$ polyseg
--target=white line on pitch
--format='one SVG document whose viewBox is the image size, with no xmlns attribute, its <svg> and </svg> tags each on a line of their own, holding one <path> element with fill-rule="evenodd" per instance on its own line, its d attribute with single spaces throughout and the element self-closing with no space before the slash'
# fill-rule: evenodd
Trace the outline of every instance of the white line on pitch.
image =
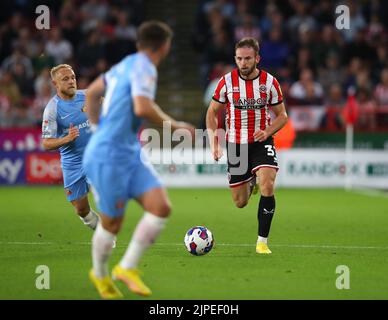
<svg viewBox="0 0 388 320">
<path fill-rule="evenodd" d="M 332 249 L 367 249 L 388 250 L 388 247 L 378 246 L 356 246 L 348 245 L 350 246 L 342 245 L 314 245 L 292 244 L 271 244 L 272 247 L 282 247 L 305 248 L 309 248 Z M 34 242 L 9 241 L 0 241 L 0 245 L 86 245 L 91 245 L 90 242 Z M 220 243 L 216 243 L 216 246 L 244 247 L 250 247 L 255 245 L 254 243 L 250 244 L 242 244 Z M 155 243 L 156 246 L 183 246 L 183 243 Z M 122 245 L 118 245 L 118 247 L 127 247 L 127 243 Z"/>
</svg>

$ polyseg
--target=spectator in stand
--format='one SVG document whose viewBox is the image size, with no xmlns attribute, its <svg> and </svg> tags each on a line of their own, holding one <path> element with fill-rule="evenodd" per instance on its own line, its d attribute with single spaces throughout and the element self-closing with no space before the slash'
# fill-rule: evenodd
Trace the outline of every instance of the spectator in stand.
<svg viewBox="0 0 388 320">
<path fill-rule="evenodd" d="M 51 56 L 45 53 L 45 42 L 42 40 L 37 43 L 37 53 L 36 55 L 31 57 L 33 67 L 35 75 L 39 75 L 43 69 L 47 69 L 48 67 L 49 71 L 55 64 L 54 58 Z"/>
<path fill-rule="evenodd" d="M 359 110 L 359 114 L 358 119 L 356 125 L 356 129 L 365 130 L 374 130 L 376 127 L 376 105 L 372 98 L 371 93 L 368 89 L 364 88 L 359 88 L 356 92 L 356 99 L 358 104 Z"/>
<path fill-rule="evenodd" d="M 0 29 L 0 61 L 4 59 L 12 53 L 14 45 L 19 35 L 19 30 L 21 30 L 25 24 L 22 14 L 19 12 L 14 12 L 7 23 L 3 24 Z"/>
<path fill-rule="evenodd" d="M 19 90 L 22 94 L 24 97 L 31 98 L 33 97 L 34 93 L 32 78 L 33 77 L 29 78 L 25 69 L 25 65 L 19 62 L 13 66 L 12 72 L 11 72 L 15 82 L 18 86 Z"/>
<path fill-rule="evenodd" d="M 381 38 L 384 37 L 384 27 L 380 20 L 379 14 L 375 13 L 376 14 L 372 14 L 370 23 L 366 29 L 366 35 L 365 35 L 367 42 L 373 45 L 378 45 Z"/>
<path fill-rule="evenodd" d="M 19 44 L 16 44 L 13 51 L 11 55 L 6 58 L 3 62 L 0 68 L 4 71 L 9 71 L 12 73 L 16 64 L 20 64 L 24 65 L 25 70 L 27 78 L 32 78 L 34 74 L 33 73 L 33 69 L 31 61 L 29 57 L 24 54 L 23 49 Z"/>
<path fill-rule="evenodd" d="M 354 41 L 347 43 L 344 49 L 342 63 L 347 64 L 352 58 L 357 57 L 366 62 L 373 62 L 376 58 L 376 53 L 373 47 L 372 47 L 366 42 L 365 35 L 364 31 L 360 30 L 355 33 Z"/>
<path fill-rule="evenodd" d="M 244 14 L 244 16 L 242 16 L 241 23 L 240 23 L 235 27 L 234 32 L 234 39 L 236 43 L 240 40 L 245 37 L 252 37 L 260 41 L 261 37 L 261 31 L 257 23 L 252 15 L 248 14 Z"/>
<path fill-rule="evenodd" d="M 268 40 L 264 40 L 261 47 L 260 52 L 261 58 L 261 64 L 264 69 L 268 69 L 268 72 L 273 73 L 277 73 L 283 68 L 287 67 L 287 62 L 289 55 L 289 47 L 287 42 L 282 39 L 282 32 L 280 28 L 275 28 L 270 31 Z"/>
<path fill-rule="evenodd" d="M 117 38 L 122 40 L 129 41 L 135 44 L 137 35 L 136 28 L 134 25 L 130 23 L 130 21 L 128 13 L 124 11 L 119 11 L 117 17 L 117 24 L 114 29 L 114 32 Z"/>
<path fill-rule="evenodd" d="M 310 50 L 306 47 L 300 47 L 297 52 L 295 64 L 293 70 L 292 69 L 294 79 L 299 77 L 300 70 L 306 69 L 310 69 L 314 74 L 316 67 L 312 58 L 311 54 L 311 50 Z"/>
<path fill-rule="evenodd" d="M 46 53 L 54 58 L 55 64 L 61 64 L 69 61 L 69 60 L 73 55 L 73 48 L 70 42 L 62 37 L 61 29 L 57 27 L 58 28 L 53 28 L 50 32 L 50 40 L 46 43 L 45 50 Z"/>
<path fill-rule="evenodd" d="M 89 77 L 93 74 L 95 74 L 95 70 L 96 66 L 98 60 L 104 57 L 104 47 L 100 39 L 100 33 L 96 30 L 90 30 L 87 36 L 87 41 L 79 45 L 77 57 L 80 73 L 81 74 Z"/>
<path fill-rule="evenodd" d="M 383 106 L 388 107 L 388 68 L 386 68 L 381 71 L 381 80 L 377 85 L 374 92 L 374 99 L 375 99 L 378 106 Z"/>
<path fill-rule="evenodd" d="M 265 9 L 265 13 L 261 19 L 260 20 L 260 28 L 263 33 L 263 34 L 267 35 L 275 26 L 279 27 L 279 25 L 274 25 L 275 20 L 276 22 L 276 15 L 281 15 L 277 7 L 274 3 L 270 2 L 266 5 Z"/>
<path fill-rule="evenodd" d="M 75 0 L 66 0 L 63 4 L 60 10 L 59 15 L 59 26 L 62 31 L 63 37 L 69 41 L 74 48 L 78 47 L 84 35 L 81 31 L 80 26 L 81 21 L 82 23 L 81 14 L 78 8 Z"/>
<path fill-rule="evenodd" d="M 341 40 L 339 32 L 331 25 L 323 25 L 322 32 L 320 38 L 316 43 L 313 50 L 313 55 L 314 61 L 316 65 L 321 65 L 322 61 L 326 61 L 327 57 L 332 54 L 336 54 L 339 58 L 341 56 L 343 44 Z"/>
<path fill-rule="evenodd" d="M 383 42 L 377 46 L 376 50 L 377 58 L 372 64 L 373 73 L 373 77 L 376 82 L 379 82 L 380 78 L 380 73 L 382 69 L 387 68 L 388 68 L 388 44 Z"/>
<path fill-rule="evenodd" d="M 340 64 L 339 58 L 336 53 L 333 52 L 326 57 L 325 64 L 319 68 L 318 75 L 318 80 L 320 84 L 321 84 L 323 88 L 325 93 L 330 92 L 332 84 L 339 83 L 342 85 L 345 81 L 345 76 L 342 68 Z"/>
<path fill-rule="evenodd" d="M 322 0 L 315 4 L 314 2 L 314 6 L 312 9 L 314 19 L 320 27 L 321 26 L 328 25 L 333 26 L 334 24 L 334 13 L 331 0 Z"/>
<path fill-rule="evenodd" d="M 340 83 L 334 83 L 330 85 L 324 103 L 326 109 L 326 113 L 322 120 L 321 128 L 324 128 L 330 131 L 341 130 L 344 126 L 343 120 L 341 115 L 346 102 L 346 100 L 342 90 L 342 87 Z"/>
<path fill-rule="evenodd" d="M 291 85 L 289 94 L 292 99 L 293 104 L 302 105 L 310 104 L 314 105 L 318 104 L 322 104 L 323 92 L 323 88 L 319 83 L 314 81 L 313 74 L 311 70 L 306 68 L 301 71 L 300 76 L 298 81 Z"/>
<path fill-rule="evenodd" d="M 359 74 L 362 70 L 363 69 L 362 62 L 360 58 L 354 57 L 347 65 L 347 67 L 344 86 L 346 90 L 352 87 L 356 87 L 356 80 L 357 74 Z"/>
<path fill-rule="evenodd" d="M 109 10 L 107 1 L 101 0 L 88 0 L 83 3 L 80 10 L 82 18 L 81 30 L 84 34 L 91 30 L 96 28 L 100 22 L 106 20 Z"/>
<path fill-rule="evenodd" d="M 17 43 L 22 49 L 26 56 L 27 57 L 37 56 L 39 49 L 39 45 L 34 36 L 32 36 L 30 29 L 26 27 L 23 27 L 19 32 L 19 36 L 17 42 Z"/>
<path fill-rule="evenodd" d="M 288 26 L 289 34 L 291 38 L 295 43 L 297 39 L 295 37 L 297 36 L 301 26 L 307 29 L 312 31 L 316 29 L 316 22 L 313 17 L 309 13 L 309 7 L 307 3 L 301 0 L 296 0 L 292 2 L 295 13 L 288 21 L 287 26 Z"/>
<path fill-rule="evenodd" d="M 29 109 L 29 117 L 34 120 L 34 122 L 35 126 L 40 127 L 42 119 L 43 113 L 45 107 L 52 97 L 53 93 L 53 88 L 51 82 L 44 82 L 39 89 Z"/>
<path fill-rule="evenodd" d="M 0 94 L 4 95 L 9 101 L 10 107 L 11 109 L 16 106 L 20 105 L 20 104 L 22 100 L 22 96 L 17 84 L 14 80 L 11 72 L 8 71 L 4 71 L 0 76 Z"/>
</svg>

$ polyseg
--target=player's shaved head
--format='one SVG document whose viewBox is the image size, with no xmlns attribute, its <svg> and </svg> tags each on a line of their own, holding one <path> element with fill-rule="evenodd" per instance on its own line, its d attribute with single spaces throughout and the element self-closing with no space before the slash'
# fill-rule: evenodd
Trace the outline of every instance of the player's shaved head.
<svg viewBox="0 0 388 320">
<path fill-rule="evenodd" d="M 68 69 L 69 69 L 74 72 L 73 68 L 70 65 L 66 64 L 60 64 L 54 67 L 50 70 L 51 79 L 54 80 L 55 80 L 56 75 L 57 75 L 60 70 L 65 68 Z"/>
</svg>

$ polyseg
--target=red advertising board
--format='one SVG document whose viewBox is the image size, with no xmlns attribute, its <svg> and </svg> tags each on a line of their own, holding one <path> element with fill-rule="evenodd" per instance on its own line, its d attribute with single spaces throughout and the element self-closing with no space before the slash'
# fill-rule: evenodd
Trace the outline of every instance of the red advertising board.
<svg viewBox="0 0 388 320">
<path fill-rule="evenodd" d="M 63 180 L 59 153 L 48 153 L 33 152 L 26 155 L 26 179 L 27 183 L 38 184 L 61 184 Z"/>
</svg>

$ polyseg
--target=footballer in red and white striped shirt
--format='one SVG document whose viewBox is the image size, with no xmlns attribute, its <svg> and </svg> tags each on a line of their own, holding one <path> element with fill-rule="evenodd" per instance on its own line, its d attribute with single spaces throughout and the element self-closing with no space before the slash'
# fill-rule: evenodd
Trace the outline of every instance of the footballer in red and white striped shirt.
<svg viewBox="0 0 388 320">
<path fill-rule="evenodd" d="M 233 199 L 237 207 L 242 208 L 247 204 L 256 184 L 256 177 L 258 177 L 261 195 L 258 212 L 258 239 L 255 252 L 262 253 L 271 253 L 267 244 L 267 240 L 273 215 L 275 210 L 274 186 L 278 165 L 272 136 L 287 123 L 287 115 L 283 101 L 282 91 L 276 78 L 269 73 L 258 68 L 260 59 L 259 52 L 259 44 L 255 38 L 244 38 L 235 45 L 235 60 L 237 68 L 221 77 L 215 91 L 207 112 L 206 121 L 213 156 L 215 160 L 221 159 L 223 153 L 215 134 L 218 127 L 217 114 L 221 109 L 226 107 L 226 133 L 229 183 Z M 277 117 L 271 122 L 270 108 Z"/>
</svg>

